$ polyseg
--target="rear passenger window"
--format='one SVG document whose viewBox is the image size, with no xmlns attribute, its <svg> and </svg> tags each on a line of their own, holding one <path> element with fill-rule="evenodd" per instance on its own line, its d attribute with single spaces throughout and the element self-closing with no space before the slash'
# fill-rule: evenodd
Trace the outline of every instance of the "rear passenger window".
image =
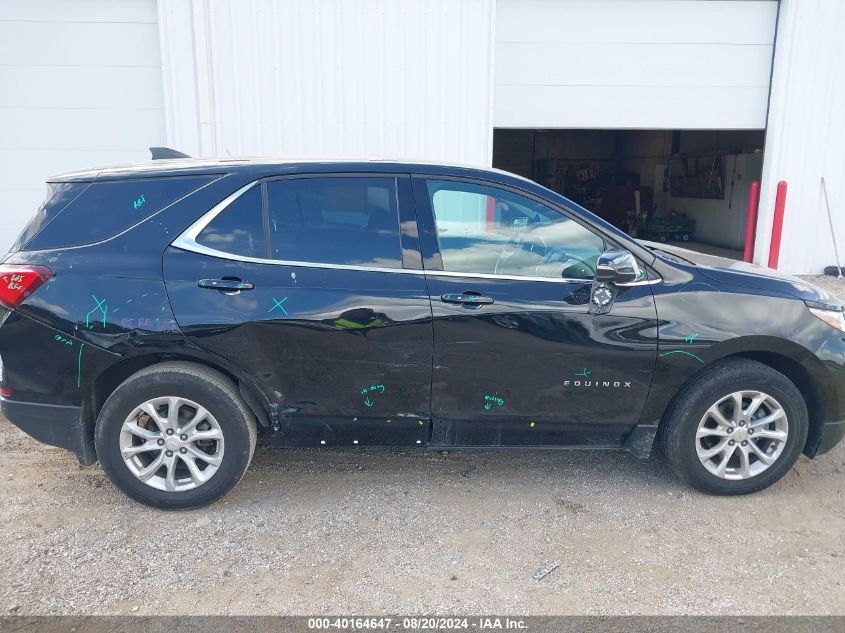
<svg viewBox="0 0 845 633">
<path fill-rule="evenodd" d="M 374 267 L 401 268 L 401 254 L 396 195 L 395 179 L 386 177 L 319 177 L 275 180 L 267 182 L 271 257 L 275 259 L 293 261 Z"/>
<path fill-rule="evenodd" d="M 220 251 L 236 255 L 259 258 L 265 258 L 264 227 L 260 186 L 254 186 L 238 197 L 216 216 L 198 236 L 196 240 L 198 244 Z"/>
<path fill-rule="evenodd" d="M 137 224 L 172 203 L 213 180 L 216 176 L 196 177 L 145 178 L 141 179 L 95 182 L 85 189 L 39 231 L 31 241 L 25 245 L 26 250 L 36 250 L 85 245 L 110 238 Z"/>
</svg>

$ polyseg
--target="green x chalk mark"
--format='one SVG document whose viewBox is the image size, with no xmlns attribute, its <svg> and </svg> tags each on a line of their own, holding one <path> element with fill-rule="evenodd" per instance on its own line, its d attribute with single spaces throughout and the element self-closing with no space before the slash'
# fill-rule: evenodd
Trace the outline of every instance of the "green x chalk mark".
<svg viewBox="0 0 845 633">
<path fill-rule="evenodd" d="M 268 310 L 268 314 L 277 308 L 283 313 L 286 317 L 288 314 L 286 310 L 282 305 L 288 298 L 287 296 L 280 300 L 279 300 L 274 297 L 273 298 L 274 305 Z"/>
</svg>

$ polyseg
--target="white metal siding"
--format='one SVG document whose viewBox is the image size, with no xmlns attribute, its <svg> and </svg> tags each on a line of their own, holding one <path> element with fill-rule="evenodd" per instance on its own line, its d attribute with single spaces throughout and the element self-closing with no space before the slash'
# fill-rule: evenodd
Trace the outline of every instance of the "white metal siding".
<svg viewBox="0 0 845 633">
<path fill-rule="evenodd" d="M 590 0 L 499 0 L 497 9 L 494 125 L 506 128 L 762 129 L 765 123 L 777 5 L 775 0 Z"/>
<path fill-rule="evenodd" d="M 201 156 L 258 155 L 328 157 L 386 156 L 489 164 L 491 160 L 491 79 L 493 0 L 246 0 L 239 1 L 159 0 L 169 139 L 172 146 Z"/>
<path fill-rule="evenodd" d="M 45 178 L 58 172 L 90 166 L 126 162 L 149 157 L 148 146 L 163 144 L 165 137 L 158 31 L 155 0 L 79 0 L 72 2 L 57 0 L 3 0 L 0 4 L 0 113 L 0 250 L 5 251 L 35 211 L 45 194 Z"/>
<path fill-rule="evenodd" d="M 774 65 L 769 124 L 767 135 L 755 256 L 755 263 L 767 264 L 777 182 L 783 180 L 789 183 L 779 269 L 791 272 L 821 272 L 825 266 L 834 264 L 834 249 L 821 187 L 821 177 L 826 180 L 840 256 L 845 257 L 845 106 L 845 45 L 841 36 L 845 31 L 845 3 L 837 0 L 782 0 Z"/>
</svg>

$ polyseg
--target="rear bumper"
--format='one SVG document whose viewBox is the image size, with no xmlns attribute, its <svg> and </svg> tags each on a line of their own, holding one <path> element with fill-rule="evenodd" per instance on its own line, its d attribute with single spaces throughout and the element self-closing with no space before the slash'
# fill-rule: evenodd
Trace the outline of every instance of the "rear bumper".
<svg viewBox="0 0 845 633">
<path fill-rule="evenodd" d="M 836 446 L 841 441 L 845 438 L 845 420 L 840 420 L 831 422 L 824 423 L 821 430 L 819 442 L 812 456 L 817 456 L 828 452 Z"/>
<path fill-rule="evenodd" d="M 96 460 L 92 437 L 83 421 L 81 409 L 75 406 L 55 405 L 15 401 L 0 397 L 0 407 L 5 417 L 23 431 L 40 442 L 66 449 L 74 453 L 81 464 L 86 465 L 93 464 Z"/>
</svg>

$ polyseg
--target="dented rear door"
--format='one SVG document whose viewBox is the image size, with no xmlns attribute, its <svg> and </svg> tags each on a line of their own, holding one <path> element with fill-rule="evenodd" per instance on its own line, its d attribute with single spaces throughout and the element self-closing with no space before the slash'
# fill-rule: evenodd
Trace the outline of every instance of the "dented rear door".
<svg viewBox="0 0 845 633">
<path fill-rule="evenodd" d="M 178 241 L 166 252 L 164 262 L 168 291 L 179 326 L 192 342 L 231 361 L 256 378 L 279 412 L 281 437 L 286 445 L 414 445 L 426 442 L 429 427 L 432 342 L 431 310 L 412 223 L 401 222 L 412 233 L 399 232 L 400 220 L 408 213 L 409 177 L 345 174 L 275 178 L 255 184 L 226 205 L 207 225 Z"/>
</svg>

